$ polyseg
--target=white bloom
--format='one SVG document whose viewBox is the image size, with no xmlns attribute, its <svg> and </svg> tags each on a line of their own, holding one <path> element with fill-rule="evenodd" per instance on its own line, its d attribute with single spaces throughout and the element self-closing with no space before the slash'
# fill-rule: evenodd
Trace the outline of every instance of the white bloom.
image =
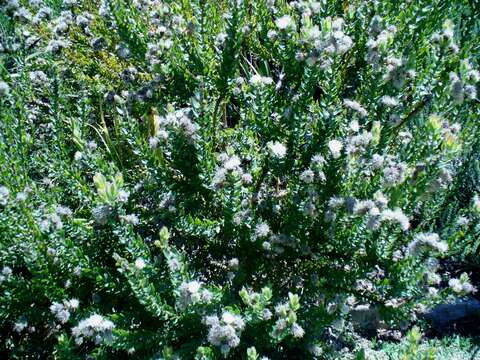
<svg viewBox="0 0 480 360">
<path fill-rule="evenodd" d="M 263 83 L 262 80 L 262 76 L 257 74 L 256 74 L 252 76 L 249 81 L 251 85 L 261 85 Z"/>
<path fill-rule="evenodd" d="M 233 170 L 239 168 L 241 164 L 241 162 L 238 156 L 234 155 L 226 160 L 223 165 L 226 170 Z"/>
<path fill-rule="evenodd" d="M 403 231 L 407 231 L 410 227 L 410 223 L 408 217 L 404 214 L 400 208 L 393 209 L 395 210 L 387 209 L 383 210 L 382 214 L 381 215 L 381 220 L 383 221 L 396 222 L 399 224 Z"/>
<path fill-rule="evenodd" d="M 262 316 L 263 320 L 270 320 L 272 317 L 272 312 L 268 309 L 264 309 L 262 313 Z"/>
<path fill-rule="evenodd" d="M 131 194 L 127 191 L 123 190 L 119 190 L 117 198 L 118 201 L 122 202 L 126 202 L 128 199 L 130 195 Z"/>
<path fill-rule="evenodd" d="M 18 332 L 16 333 L 21 333 L 28 325 L 29 324 L 25 321 L 19 321 L 14 324 L 13 331 Z"/>
<path fill-rule="evenodd" d="M 233 270 L 238 270 L 239 265 L 239 261 L 238 258 L 233 258 L 228 261 L 228 267 Z"/>
<path fill-rule="evenodd" d="M 464 88 L 464 92 L 468 100 L 474 100 L 477 98 L 477 94 L 476 87 L 473 85 L 466 85 Z"/>
<path fill-rule="evenodd" d="M 341 207 L 345 205 L 345 201 L 343 198 L 333 197 L 329 199 L 328 203 L 328 207 L 333 210 L 337 210 L 341 208 Z"/>
<path fill-rule="evenodd" d="M 67 307 L 73 310 L 74 310 L 78 309 L 79 305 L 79 300 L 74 298 L 74 299 L 69 300 L 66 304 Z"/>
<path fill-rule="evenodd" d="M 110 206 L 106 205 L 99 205 L 92 210 L 92 215 L 96 222 L 100 224 L 100 225 L 104 225 L 108 222 L 109 218 L 113 211 L 113 210 Z M 45 224 L 41 224 L 41 228 L 48 229 L 49 225 L 48 221 L 44 219 L 44 223 L 46 221 L 48 222 Z M 45 231 L 47 230 L 42 230 Z"/>
<path fill-rule="evenodd" d="M 78 325 L 72 328 L 72 334 L 74 337 L 77 345 L 81 345 L 85 339 L 94 339 L 97 344 L 101 342 L 106 340 L 110 340 L 112 336 L 112 331 L 115 326 L 110 320 L 107 320 L 100 315 L 96 314 L 92 314 L 89 318 L 80 321 Z"/>
<path fill-rule="evenodd" d="M 201 284 L 199 282 L 195 281 L 192 281 L 188 283 L 187 286 L 188 291 L 193 294 L 198 292 L 200 288 Z"/>
<path fill-rule="evenodd" d="M 281 159 L 285 157 L 287 150 L 287 148 L 282 143 L 278 142 L 269 142 L 268 141 L 267 146 L 272 156 L 277 157 L 275 158 Z"/>
<path fill-rule="evenodd" d="M 138 225 L 140 222 L 140 220 L 137 215 L 133 214 L 126 214 L 128 215 L 123 215 L 119 217 L 127 223 L 133 225 Z"/>
<path fill-rule="evenodd" d="M 70 217 L 73 213 L 71 209 L 69 207 L 58 205 L 55 210 L 58 215 L 67 216 L 65 217 Z"/>
<path fill-rule="evenodd" d="M 301 338 L 304 336 L 305 332 L 303 328 L 297 323 L 294 323 L 291 328 L 292 335 L 296 338 Z"/>
<path fill-rule="evenodd" d="M 64 324 L 64 323 L 68 322 L 68 321 L 70 317 L 70 313 L 63 304 L 55 302 L 50 306 L 50 310 L 52 313 L 60 323 Z"/>
<path fill-rule="evenodd" d="M 16 199 L 17 201 L 22 202 L 26 201 L 26 200 L 28 196 L 29 195 L 25 192 L 19 192 L 18 194 L 17 192 Z"/>
<path fill-rule="evenodd" d="M 246 185 L 247 185 L 251 184 L 253 180 L 252 175 L 248 173 L 244 173 L 241 178 L 243 183 Z"/>
<path fill-rule="evenodd" d="M 392 257 L 392 261 L 397 262 L 403 258 L 403 255 L 401 251 L 399 250 L 397 250 L 393 252 Z"/>
<path fill-rule="evenodd" d="M 33 84 L 40 87 L 41 86 L 45 86 L 48 82 L 49 81 L 47 75 L 42 71 L 33 71 L 29 73 L 29 77 Z"/>
<path fill-rule="evenodd" d="M 315 173 L 310 169 L 305 169 L 300 175 L 300 180 L 306 183 L 311 183 L 314 181 L 315 177 Z"/>
<path fill-rule="evenodd" d="M 222 314 L 222 320 L 224 323 L 229 325 L 230 324 L 234 323 L 235 319 L 234 315 L 231 313 L 227 311 Z"/>
<path fill-rule="evenodd" d="M 343 102 L 345 106 L 352 110 L 356 112 L 362 117 L 366 117 L 368 114 L 367 110 L 359 103 L 355 101 L 347 99 L 343 99 L 345 100 Z"/>
<path fill-rule="evenodd" d="M 475 287 L 473 287 L 473 285 L 467 282 L 464 282 L 462 286 L 462 291 L 467 294 L 471 293 L 476 291 Z"/>
<path fill-rule="evenodd" d="M 9 91 L 9 86 L 6 82 L 0 81 L 0 96 L 4 96 L 8 95 Z"/>
<path fill-rule="evenodd" d="M 381 100 L 382 104 L 388 107 L 394 107 L 398 106 L 399 103 L 398 100 L 392 97 L 385 95 L 386 96 L 382 96 L 380 100 Z"/>
<path fill-rule="evenodd" d="M 135 268 L 139 269 L 137 270 L 141 270 L 146 267 L 145 261 L 141 258 L 137 258 L 135 261 Z"/>
<path fill-rule="evenodd" d="M 200 293 L 201 283 L 195 280 L 188 282 L 184 282 L 178 287 L 179 295 L 177 305 L 180 310 L 186 309 L 189 305 L 197 303 L 202 301 L 202 294 Z"/>
<path fill-rule="evenodd" d="M 287 15 L 284 15 L 276 20 L 275 23 L 279 30 L 285 30 L 289 28 L 294 28 L 295 26 L 291 17 Z"/>
<path fill-rule="evenodd" d="M 210 303 L 212 299 L 213 295 L 212 294 L 209 290 L 205 289 L 201 292 L 201 301 L 205 303 Z"/>
<path fill-rule="evenodd" d="M 240 332 L 244 329 L 245 323 L 241 316 L 225 311 L 220 319 L 216 316 L 207 316 L 203 319 L 205 324 L 210 327 L 208 334 L 208 341 L 213 345 L 219 347 L 221 351 L 224 355 L 228 354 L 231 348 L 237 347 L 240 343 Z"/>
<path fill-rule="evenodd" d="M 334 139 L 334 140 L 329 141 L 328 146 L 333 158 L 336 159 L 340 157 L 340 153 L 343 147 L 342 143 L 339 141 Z"/>
<path fill-rule="evenodd" d="M 383 173 L 384 176 L 383 181 L 383 185 L 388 188 L 388 187 L 392 187 L 396 186 L 400 184 L 405 180 L 407 168 L 406 164 L 402 162 L 396 163 L 392 162 L 384 168 Z"/>
<path fill-rule="evenodd" d="M 449 280 L 448 284 L 451 289 L 455 292 L 457 293 L 461 293 L 463 289 L 462 283 L 461 283 L 459 279 L 455 278 L 453 278 Z"/>
<path fill-rule="evenodd" d="M 273 83 L 273 79 L 269 77 L 266 77 L 256 74 L 250 78 L 249 83 L 254 86 L 258 86 L 269 85 Z"/>
<path fill-rule="evenodd" d="M 318 168 L 321 168 L 326 162 L 323 156 L 319 154 L 315 155 L 314 155 L 311 160 L 312 165 Z"/>
<path fill-rule="evenodd" d="M 460 277 L 460 279 L 455 278 L 451 278 L 448 283 L 450 288 L 455 292 L 463 295 L 476 292 L 477 291 L 476 289 L 469 281 L 467 274 L 463 273 Z"/>
<path fill-rule="evenodd" d="M 267 33 L 267 38 L 271 40 L 274 40 L 277 36 L 277 32 L 274 30 L 269 30 Z"/>
<path fill-rule="evenodd" d="M 438 234 L 434 233 L 419 233 L 414 237 L 413 241 L 409 244 L 408 248 L 408 252 L 413 255 L 415 255 L 422 251 L 423 249 L 428 248 L 435 250 L 441 253 L 445 253 L 448 249 L 448 245 L 445 241 L 440 241 Z"/>
<path fill-rule="evenodd" d="M 0 205 L 6 206 L 5 205 L 7 204 L 10 193 L 10 191 L 4 186 L 0 186 Z"/>
<path fill-rule="evenodd" d="M 475 195 L 472 200 L 473 208 L 476 212 L 480 213 L 480 199 L 479 195 Z"/>
<path fill-rule="evenodd" d="M 271 85 L 273 83 L 273 79 L 270 77 L 262 77 L 262 83 L 265 85 Z"/>
<path fill-rule="evenodd" d="M 267 237 L 270 233 L 270 228 L 268 224 L 266 223 L 260 223 L 256 225 L 255 232 L 255 238 L 263 238 Z"/>
<path fill-rule="evenodd" d="M 349 130 L 353 132 L 358 132 L 360 130 L 360 126 L 357 120 L 352 120 L 350 124 L 349 125 Z"/>
<path fill-rule="evenodd" d="M 323 350 L 321 346 L 317 345 L 311 345 L 308 350 L 313 355 L 317 357 L 319 357 L 323 354 Z"/>
<path fill-rule="evenodd" d="M 159 143 L 159 139 L 156 137 L 150 137 L 149 140 L 149 146 L 151 150 L 152 148 L 152 150 L 157 148 Z"/>
<path fill-rule="evenodd" d="M 433 296 L 431 297 L 438 295 L 438 289 L 437 289 L 433 287 L 429 287 L 428 290 L 428 292 L 429 296 Z"/>
<path fill-rule="evenodd" d="M 11 276 L 13 272 L 11 268 L 8 266 L 4 266 L 2 270 L 2 276 L 3 274 L 6 278 L 7 277 Z"/>
<path fill-rule="evenodd" d="M 96 142 L 92 140 L 87 143 L 87 147 L 89 151 L 93 151 L 97 149 L 98 146 Z"/>
<path fill-rule="evenodd" d="M 476 83 L 480 81 L 480 72 L 474 68 L 467 73 L 467 78 L 474 83 Z"/>
<path fill-rule="evenodd" d="M 169 270 L 173 272 L 179 271 L 181 267 L 181 263 L 176 258 L 172 258 L 168 260 L 167 263 Z"/>
</svg>

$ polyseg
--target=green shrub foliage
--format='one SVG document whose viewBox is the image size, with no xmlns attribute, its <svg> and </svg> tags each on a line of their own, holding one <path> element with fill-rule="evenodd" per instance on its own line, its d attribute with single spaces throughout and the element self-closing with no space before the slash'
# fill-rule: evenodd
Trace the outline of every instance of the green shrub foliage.
<svg viewBox="0 0 480 360">
<path fill-rule="evenodd" d="M 474 1 L 421 1 L 147 0 L 3 0 L 0 13 L 0 311 L 1 353 L 12 359 L 117 359 L 300 359 L 333 357 L 359 331 L 403 331 L 429 306 L 449 296 L 476 292 L 466 272 L 454 278 L 438 271 L 442 260 L 461 250 L 466 238 L 473 254 L 478 247 L 479 187 L 464 177 L 478 170 L 479 104 L 478 95 L 479 13 Z"/>
</svg>

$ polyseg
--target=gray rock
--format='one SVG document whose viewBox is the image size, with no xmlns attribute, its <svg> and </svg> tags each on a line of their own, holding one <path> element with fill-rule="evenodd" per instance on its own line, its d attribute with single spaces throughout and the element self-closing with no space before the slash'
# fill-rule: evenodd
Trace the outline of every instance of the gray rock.
<svg viewBox="0 0 480 360">
<path fill-rule="evenodd" d="M 469 327 L 469 325 L 475 325 L 480 323 L 480 301 L 474 298 L 468 298 L 464 299 L 460 299 L 452 303 L 438 305 L 425 314 L 425 318 L 430 322 L 434 329 L 440 332 L 447 332 L 459 326 L 465 327 Z"/>
<path fill-rule="evenodd" d="M 382 325 L 378 309 L 367 304 L 362 305 L 357 305 L 351 312 L 351 317 L 354 327 L 358 330 L 370 331 L 379 329 Z"/>
</svg>

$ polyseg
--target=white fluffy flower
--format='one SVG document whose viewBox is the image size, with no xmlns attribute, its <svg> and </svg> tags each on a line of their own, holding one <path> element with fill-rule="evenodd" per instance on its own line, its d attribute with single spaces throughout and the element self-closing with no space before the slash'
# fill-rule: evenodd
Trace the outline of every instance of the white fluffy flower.
<svg viewBox="0 0 480 360">
<path fill-rule="evenodd" d="M 200 291 L 201 287 L 201 283 L 195 280 L 188 282 L 184 282 L 178 287 L 179 295 L 177 305 L 180 310 L 186 309 L 189 305 L 197 303 L 202 301 L 202 294 Z"/>
<path fill-rule="evenodd" d="M 461 283 L 459 279 L 455 278 L 453 278 L 449 280 L 448 284 L 451 289 L 455 292 L 457 293 L 461 293 L 463 289 L 462 283 Z"/>
<path fill-rule="evenodd" d="M 349 130 L 353 132 L 359 132 L 360 128 L 360 126 L 357 120 L 352 120 L 349 125 Z"/>
<path fill-rule="evenodd" d="M 420 233 L 415 236 L 413 240 L 408 246 L 408 252 L 413 255 L 417 254 L 423 250 L 428 248 L 439 252 L 444 254 L 448 249 L 448 245 L 445 241 L 440 241 L 438 234 L 434 233 Z"/>
<path fill-rule="evenodd" d="M 392 97 L 386 95 L 381 97 L 381 103 L 387 107 L 394 107 L 398 106 L 399 103 L 398 100 Z"/>
<path fill-rule="evenodd" d="M 67 308 L 63 304 L 55 302 L 50 306 L 50 310 L 52 313 L 60 323 L 64 324 L 64 323 L 68 322 L 68 321 L 70 317 L 70 313 Z"/>
<path fill-rule="evenodd" d="M 288 15 L 284 15 L 276 20 L 275 23 L 279 30 L 285 30 L 289 28 L 294 28 L 294 24 L 292 18 Z"/>
<path fill-rule="evenodd" d="M 241 175 L 243 176 L 241 177 L 242 181 L 245 185 L 248 185 L 252 183 L 253 179 L 251 174 L 247 173 Z"/>
<path fill-rule="evenodd" d="M 472 200 L 473 209 L 477 212 L 479 212 L 480 214 L 480 197 L 477 195 L 475 195 Z"/>
<path fill-rule="evenodd" d="M 128 199 L 130 195 L 131 194 L 127 191 L 123 190 L 119 190 L 118 194 L 117 199 L 119 202 L 126 202 Z"/>
<path fill-rule="evenodd" d="M 79 305 L 79 300 L 74 298 L 65 303 L 66 307 L 71 309 L 74 310 L 78 309 Z"/>
<path fill-rule="evenodd" d="M 226 324 L 233 324 L 235 320 L 235 318 L 233 314 L 227 311 L 222 314 L 222 321 Z"/>
<path fill-rule="evenodd" d="M 245 325 L 244 321 L 241 316 L 232 313 L 228 311 L 224 311 L 220 319 L 214 315 L 205 317 L 204 321 L 207 326 L 209 326 L 208 341 L 213 345 L 219 347 L 221 351 L 224 355 L 228 354 L 231 348 L 237 347 L 240 343 L 240 332 L 244 329 Z"/>
<path fill-rule="evenodd" d="M 255 238 L 263 238 L 267 237 L 270 233 L 270 228 L 268 224 L 266 223 L 260 223 L 256 225 L 255 230 Z"/>
<path fill-rule="evenodd" d="M 139 270 L 142 270 L 146 265 L 145 261 L 141 258 L 137 258 L 135 261 L 135 268 Z"/>
<path fill-rule="evenodd" d="M 366 117 L 368 114 L 367 110 L 359 103 L 356 101 L 355 101 L 348 99 L 344 99 L 344 102 L 343 102 L 346 107 L 356 112 L 362 117 Z"/>
<path fill-rule="evenodd" d="M 294 323 L 291 328 L 292 335 L 296 338 L 301 338 L 304 336 L 305 332 L 303 328 L 297 323 Z"/>
<path fill-rule="evenodd" d="M 300 180 L 306 183 L 311 183 L 314 181 L 315 177 L 315 173 L 310 169 L 305 169 L 300 175 Z"/>
<path fill-rule="evenodd" d="M 282 143 L 278 142 L 269 142 L 268 141 L 267 146 L 272 156 L 281 159 L 285 157 L 287 150 L 287 148 Z"/>
<path fill-rule="evenodd" d="M 28 326 L 28 323 L 25 321 L 19 321 L 14 324 L 13 329 L 15 332 L 20 333 Z"/>
<path fill-rule="evenodd" d="M 340 157 L 341 149 L 342 151 L 343 146 L 341 142 L 335 139 L 330 141 L 329 140 L 328 146 L 333 158 L 336 159 Z"/>
<path fill-rule="evenodd" d="M 126 214 L 128 215 L 124 215 L 120 216 L 121 219 L 127 223 L 133 225 L 138 225 L 140 222 L 140 220 L 137 215 L 133 214 Z"/>
<path fill-rule="evenodd" d="M 198 292 L 200 288 L 201 284 L 197 281 L 192 281 L 188 283 L 187 284 L 187 288 L 189 292 L 193 294 Z"/>
<path fill-rule="evenodd" d="M 448 283 L 450 288 L 456 293 L 459 294 L 463 295 L 473 293 L 474 293 L 478 290 L 470 283 L 468 276 L 465 273 L 460 276 L 460 279 L 456 278 L 451 278 Z"/>
<path fill-rule="evenodd" d="M 7 204 L 10 193 L 10 192 L 7 187 L 4 186 L 0 186 L 0 205 L 6 206 L 5 205 Z"/>
<path fill-rule="evenodd" d="M 250 78 L 249 83 L 254 86 L 258 86 L 269 85 L 273 83 L 273 78 L 263 76 L 256 74 Z"/>
<path fill-rule="evenodd" d="M 149 146 L 151 150 L 152 148 L 152 150 L 157 148 L 159 143 L 159 139 L 156 137 L 150 137 L 149 140 Z"/>
<path fill-rule="evenodd" d="M 233 170 L 239 168 L 241 164 L 241 162 L 238 156 L 234 155 L 226 160 L 223 165 L 226 170 Z"/>
<path fill-rule="evenodd" d="M 94 314 L 86 319 L 80 321 L 78 325 L 72 328 L 72 334 L 74 337 L 77 345 L 81 345 L 85 339 L 94 339 L 97 344 L 105 340 L 110 340 L 112 336 L 112 331 L 115 326 L 112 321 L 105 319 L 102 315 Z"/>
<path fill-rule="evenodd" d="M 2 81 L 0 81 L 0 96 L 4 96 L 8 95 L 9 91 L 9 87 L 7 83 Z"/>
<path fill-rule="evenodd" d="M 407 231 L 410 227 L 410 223 L 408 217 L 404 214 L 400 208 L 397 208 L 393 210 L 389 209 L 385 209 L 382 213 L 381 216 L 381 220 L 384 221 L 392 222 L 396 222 L 399 224 L 403 231 Z"/>
</svg>

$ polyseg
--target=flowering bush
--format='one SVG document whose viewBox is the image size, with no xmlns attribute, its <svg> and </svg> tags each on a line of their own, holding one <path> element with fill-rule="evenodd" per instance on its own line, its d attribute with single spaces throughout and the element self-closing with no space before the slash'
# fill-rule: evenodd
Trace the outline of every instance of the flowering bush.
<svg viewBox="0 0 480 360">
<path fill-rule="evenodd" d="M 104 358 L 213 359 L 218 358 L 281 359 L 338 357 L 337 350 L 350 346 L 359 332 L 403 332 L 427 307 L 448 297 L 476 292 L 467 273 L 451 278 L 441 271 L 441 262 L 466 239 L 474 239 L 480 212 L 480 195 L 472 191 L 463 206 L 446 215 L 445 206 L 461 182 L 470 159 L 478 154 L 478 55 L 478 9 L 469 1 L 278 1 L 39 0 L 4 0 L 0 14 L 0 115 L 0 237 L 0 302 L 1 352 L 12 358 Z M 459 232 L 462 226 L 471 226 L 471 232 Z"/>
</svg>

